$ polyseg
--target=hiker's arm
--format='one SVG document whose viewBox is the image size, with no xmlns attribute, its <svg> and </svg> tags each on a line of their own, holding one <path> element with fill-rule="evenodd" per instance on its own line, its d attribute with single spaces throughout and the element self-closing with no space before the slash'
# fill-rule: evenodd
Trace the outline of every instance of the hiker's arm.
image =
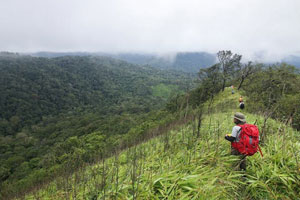
<svg viewBox="0 0 300 200">
<path fill-rule="evenodd" d="M 231 142 L 234 142 L 235 141 L 237 136 L 238 136 L 238 134 L 241 129 L 242 128 L 238 126 L 234 126 L 232 130 L 232 133 L 228 135 L 225 136 L 225 139 Z"/>
<path fill-rule="evenodd" d="M 225 138 L 227 140 L 231 142 L 235 141 L 236 138 L 235 137 L 226 135 Z"/>
</svg>

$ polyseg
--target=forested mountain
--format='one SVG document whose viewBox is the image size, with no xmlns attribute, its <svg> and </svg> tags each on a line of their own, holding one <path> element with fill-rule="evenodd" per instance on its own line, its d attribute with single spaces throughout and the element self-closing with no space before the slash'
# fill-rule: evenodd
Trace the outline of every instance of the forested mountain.
<svg viewBox="0 0 300 200">
<path fill-rule="evenodd" d="M 211 65 L 216 63 L 216 55 L 204 52 L 180 52 L 176 53 L 166 54 L 158 55 L 160 54 L 134 53 L 121 53 L 117 54 L 103 53 L 72 52 L 68 53 L 42 52 L 38 52 L 30 55 L 37 56 L 50 57 L 57 57 L 69 55 L 97 55 L 106 56 L 126 61 L 127 62 L 140 65 L 149 65 L 156 68 L 161 69 L 168 69 L 186 72 L 198 73 L 199 69 L 211 66 Z"/>
<path fill-rule="evenodd" d="M 29 56 L 8 55 L 2 59 L 2 71 L 9 71 L 1 77 L 1 92 L 5 93 L 1 98 L 2 108 L 5 112 L 1 115 L 0 158 L 1 197 L 6 198 L 23 197 L 26 192 L 29 199 L 50 198 L 94 199 L 101 198 L 121 199 L 132 198 L 151 199 L 171 197 L 175 199 L 182 198 L 249 199 L 266 199 L 287 197 L 293 199 L 299 195 L 299 151 L 299 142 L 300 118 L 300 77 L 298 69 L 285 63 L 270 65 L 250 62 L 241 64 L 241 55 L 234 54 L 230 51 L 220 51 L 217 55 L 218 62 L 210 67 L 199 69 L 197 87 L 185 93 L 178 93 L 191 87 L 191 76 L 181 72 L 159 70 L 146 66 L 141 67 L 118 60 L 100 57 L 77 57 L 33 58 Z M 242 172 L 234 170 L 235 157 L 229 155 L 230 144 L 222 137 L 232 129 L 232 114 L 238 110 L 238 97 L 244 96 L 245 108 L 242 112 L 246 114 L 248 122 L 252 123 L 256 122 L 260 130 L 262 148 L 266 156 L 263 161 L 257 156 L 250 159 L 249 170 Z M 29 111 L 30 115 L 23 119 L 21 113 Z M 234 85 L 234 92 L 228 87 Z M 30 112 L 31 108 L 41 110 Z M 177 91 L 176 95 L 172 95 L 172 91 Z M 41 88 L 46 89 L 46 93 L 42 92 Z M 13 102 L 14 107 L 8 103 Z M 44 190 L 38 190 L 44 186 Z"/>
<path fill-rule="evenodd" d="M 201 68 L 205 68 L 215 64 L 216 60 L 216 56 L 213 54 L 211 54 L 203 52 L 181 52 L 177 53 L 164 55 L 160 55 L 138 54 L 128 54 L 122 53 L 124 54 L 111 55 L 113 56 L 120 59 L 125 60 L 125 61 L 137 64 L 147 64 L 157 68 L 164 69 L 174 69 L 179 71 L 192 72 L 197 73 Z"/>
<path fill-rule="evenodd" d="M 228 87 L 222 88 L 222 72 L 219 63 L 200 72 L 201 83 L 198 88 L 172 100 L 168 105 L 169 110 L 173 116 L 179 116 L 161 125 L 151 131 L 129 137 L 137 142 L 122 151 L 115 151 L 111 156 L 96 163 L 88 165 L 70 174 L 66 173 L 45 186 L 26 195 L 26 199 L 131 199 L 252 199 L 256 200 L 265 199 L 298 199 L 300 191 L 299 184 L 300 134 L 299 130 L 300 114 L 298 109 L 300 100 L 299 91 L 300 76 L 294 67 L 286 65 L 262 66 L 251 66 L 257 68 L 249 75 L 245 77 L 246 71 L 243 66 L 244 82 L 239 90 Z M 247 156 L 247 170 L 239 170 L 241 158 L 235 155 L 231 155 L 231 146 L 229 141 L 225 140 L 224 136 L 232 131 L 233 124 L 233 116 L 237 111 L 245 114 L 247 123 L 256 124 L 260 133 L 260 146 L 263 156 L 257 152 L 254 156 Z M 77 140 L 68 141 L 68 146 L 85 149 L 89 142 L 84 136 Z M 244 95 L 245 109 L 240 110 L 238 101 L 241 95 Z M 242 79 L 240 77 L 229 82 L 227 86 L 240 84 Z M 73 154 L 82 159 L 82 154 L 78 153 Z M 168 115 L 158 120 L 163 121 Z M 247 68 L 251 68 L 248 63 Z M 237 57 L 233 56 L 230 60 Z"/>
<path fill-rule="evenodd" d="M 194 73 L 199 71 L 199 69 L 209 67 L 217 62 L 217 55 L 205 52 L 181 52 L 166 54 L 129 53 L 121 53 L 117 54 L 107 53 L 100 53 L 78 52 L 38 52 L 29 54 L 33 56 L 44 57 L 49 57 L 47 58 L 66 56 L 78 56 L 97 55 L 110 57 L 126 61 L 130 63 L 142 65 L 149 65 L 156 68 L 163 69 L 171 69 L 188 72 L 192 72 Z M 300 55 L 291 55 L 287 56 L 276 62 L 264 62 L 264 64 L 268 64 L 270 65 L 278 63 L 286 63 L 294 66 L 300 68 Z M 261 61 L 264 55 L 257 54 Z"/>
<path fill-rule="evenodd" d="M 0 57 L 0 68 L 1 72 L 0 81 L 0 89 L 1 93 L 0 106 L 0 116 L 2 120 L 13 120 L 18 121 L 18 127 L 11 128 L 17 130 L 25 124 L 41 121 L 43 116 L 60 114 L 63 111 L 71 111 L 79 107 L 83 107 L 91 109 L 98 113 L 115 113 L 119 114 L 127 111 L 135 113 L 148 111 L 153 108 L 158 108 L 164 103 L 169 96 L 154 96 L 155 91 L 161 89 L 160 86 L 169 89 L 167 93 L 185 90 L 191 87 L 193 75 L 168 71 L 156 70 L 150 67 L 141 67 L 121 61 L 103 57 L 60 57 L 51 59 L 45 58 L 35 58 L 28 56 L 19 56 L 15 57 Z M 11 132 L 6 130 L 7 135 Z"/>
<path fill-rule="evenodd" d="M 70 137 L 81 136 L 97 131 L 103 138 L 125 134 L 132 128 L 141 123 L 144 118 L 162 107 L 170 97 L 192 88 L 194 84 L 195 75 L 181 72 L 159 70 L 146 65 L 142 67 L 106 57 L 92 56 L 70 56 L 50 58 L 40 57 L 22 56 L 18 54 L 2 53 L 0 57 L 0 153 L 0 182 L 7 184 L 20 180 L 36 170 L 45 167 L 45 154 L 52 151 L 54 145 L 58 145 Z"/>
</svg>

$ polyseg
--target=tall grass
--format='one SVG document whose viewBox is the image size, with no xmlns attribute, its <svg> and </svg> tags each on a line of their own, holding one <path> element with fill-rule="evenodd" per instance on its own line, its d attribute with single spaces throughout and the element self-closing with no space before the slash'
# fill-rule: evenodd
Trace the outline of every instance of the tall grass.
<svg viewBox="0 0 300 200">
<path fill-rule="evenodd" d="M 201 138 L 195 132 L 199 122 L 197 117 L 177 130 L 172 130 L 151 140 L 132 147 L 92 166 L 88 166 L 83 170 L 71 176 L 69 180 L 59 178 L 34 194 L 27 195 L 25 199 L 159 199 L 300 199 L 300 151 L 299 132 L 271 119 L 268 120 L 266 130 L 268 132 L 262 148 L 265 157 L 261 157 L 258 153 L 251 157 L 247 157 L 247 172 L 235 170 L 238 160 L 236 156 L 230 155 L 230 143 L 224 140 L 224 135 L 230 131 L 233 125 L 232 117 L 236 109 L 237 94 L 231 96 L 222 93 L 214 100 L 214 112 L 202 116 L 200 131 Z M 249 123 L 257 122 L 260 129 L 263 124 L 264 117 L 245 113 Z"/>
</svg>

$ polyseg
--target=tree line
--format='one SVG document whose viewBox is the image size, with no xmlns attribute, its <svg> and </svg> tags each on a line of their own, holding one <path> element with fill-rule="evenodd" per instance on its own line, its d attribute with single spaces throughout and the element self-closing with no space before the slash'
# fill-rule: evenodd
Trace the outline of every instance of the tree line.
<svg viewBox="0 0 300 200">
<path fill-rule="evenodd" d="M 234 54 L 230 51 L 219 51 L 217 57 L 219 62 L 208 68 L 200 69 L 198 76 L 198 87 L 195 89 L 184 95 L 178 95 L 166 104 L 170 110 L 175 111 L 179 109 L 188 102 L 191 106 L 196 107 L 209 100 L 213 101 L 214 97 L 218 92 L 223 91 L 225 87 L 235 86 L 235 90 L 240 90 L 241 94 L 247 96 L 246 109 L 249 112 L 258 113 L 281 121 L 292 126 L 300 131 L 300 111 L 299 107 L 300 103 L 300 80 L 299 69 L 294 66 L 289 65 L 285 63 L 269 64 L 257 63 L 250 61 L 246 63 L 241 63 L 242 55 Z"/>
</svg>

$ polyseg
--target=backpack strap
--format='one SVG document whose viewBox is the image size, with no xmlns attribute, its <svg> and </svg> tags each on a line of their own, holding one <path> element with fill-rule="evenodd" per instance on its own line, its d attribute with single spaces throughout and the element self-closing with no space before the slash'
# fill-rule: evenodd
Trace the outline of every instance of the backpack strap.
<svg viewBox="0 0 300 200">
<path fill-rule="evenodd" d="M 262 158 L 263 156 L 260 146 L 258 144 L 258 149 L 261 155 Z"/>
</svg>

